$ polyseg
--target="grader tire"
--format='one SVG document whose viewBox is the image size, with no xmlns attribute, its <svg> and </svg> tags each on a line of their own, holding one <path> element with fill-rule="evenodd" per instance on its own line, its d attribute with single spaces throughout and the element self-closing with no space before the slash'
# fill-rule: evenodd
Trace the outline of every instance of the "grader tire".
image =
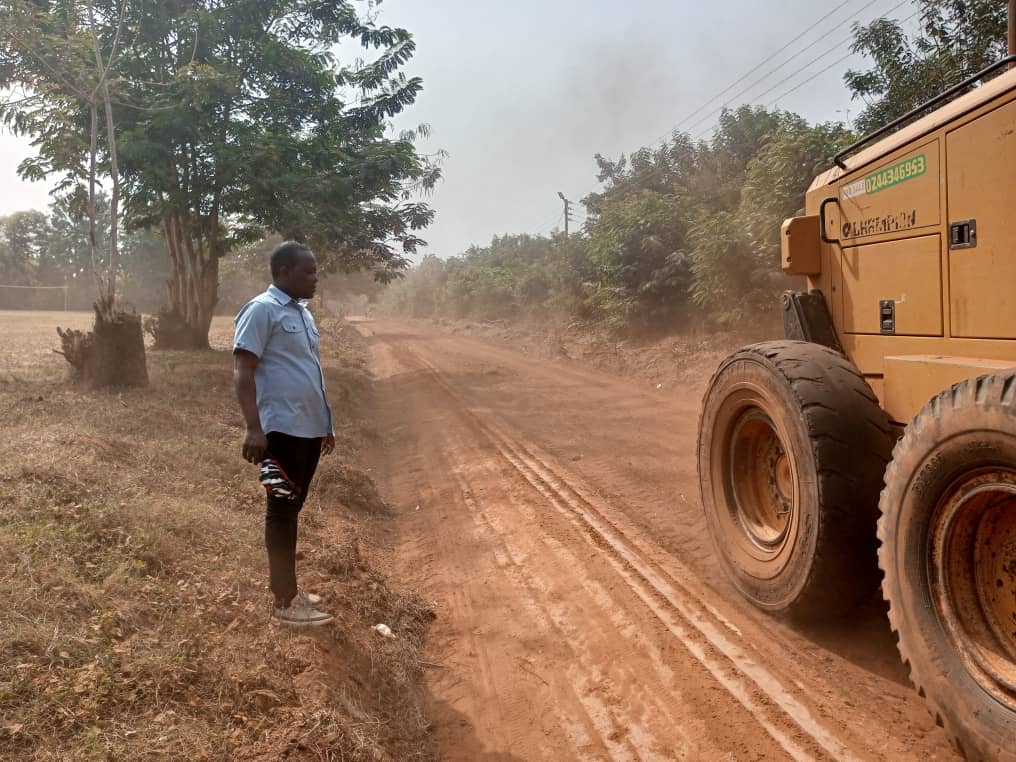
<svg viewBox="0 0 1016 762">
<path fill-rule="evenodd" d="M 968 760 L 1016 760 L 1016 417 L 1016 373 L 987 375 L 960 383 L 934 397 L 911 422 L 895 449 L 881 500 L 879 563 L 884 573 L 883 592 L 890 605 L 889 617 L 903 660 L 909 665 L 911 678 L 939 723 Z"/>
<path fill-rule="evenodd" d="M 876 589 L 878 580 L 875 538 L 878 498 L 893 439 L 889 423 L 874 394 L 856 368 L 840 354 L 812 342 L 776 341 L 747 346 L 725 359 L 715 374 L 705 395 L 699 433 L 698 454 L 701 495 L 707 523 L 723 567 L 739 591 L 758 608 L 802 620 L 815 620 L 844 614 Z"/>
</svg>

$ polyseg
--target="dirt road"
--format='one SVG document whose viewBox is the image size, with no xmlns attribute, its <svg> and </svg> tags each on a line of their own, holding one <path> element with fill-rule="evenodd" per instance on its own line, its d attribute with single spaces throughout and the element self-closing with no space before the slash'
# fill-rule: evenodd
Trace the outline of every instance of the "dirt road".
<svg viewBox="0 0 1016 762">
<path fill-rule="evenodd" d="M 433 601 L 438 612 L 428 652 L 436 734 L 444 758 L 460 760 L 566 760 L 955 759 L 949 745 L 909 686 L 878 600 L 838 627 L 809 631 L 791 628 L 744 605 L 722 576 L 705 530 L 697 493 L 694 454 L 700 389 L 663 389 L 609 376 L 574 364 L 551 362 L 417 324 L 380 321 L 358 325 L 369 340 L 380 386 L 378 480 L 399 514 L 392 556 L 402 578 Z"/>
</svg>

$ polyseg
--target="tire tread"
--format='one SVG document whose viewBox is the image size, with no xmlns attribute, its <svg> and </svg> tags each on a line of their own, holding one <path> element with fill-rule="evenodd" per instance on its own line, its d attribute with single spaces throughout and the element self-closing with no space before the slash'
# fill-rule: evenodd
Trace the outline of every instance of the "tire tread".
<svg viewBox="0 0 1016 762">
<path fill-rule="evenodd" d="M 981 741 L 955 722 L 950 711 L 926 687 L 934 682 L 928 665 L 924 665 L 912 640 L 915 632 L 906 626 L 902 597 L 905 586 L 899 582 L 899 571 L 893 560 L 897 539 L 898 519 L 897 510 L 901 503 L 903 485 L 907 483 L 910 470 L 904 467 L 912 458 L 912 453 L 937 432 L 940 422 L 947 416 L 965 414 L 967 408 L 993 405 L 1011 409 L 1015 406 L 1016 372 L 980 376 L 958 382 L 945 389 L 926 403 L 906 428 L 893 450 L 892 458 L 886 470 L 885 485 L 880 498 L 880 516 L 877 527 L 879 565 L 883 574 L 882 590 L 889 607 L 888 615 L 891 629 L 896 636 L 898 650 L 916 690 L 925 701 L 931 715 L 943 729 L 962 756 L 975 762 L 997 759 L 995 749 L 985 749 Z"/>
<path fill-rule="evenodd" d="M 786 613 L 801 620 L 815 620 L 845 614 L 878 587 L 875 535 L 879 498 L 886 466 L 891 458 L 893 435 L 890 422 L 861 373 L 846 357 L 826 347 L 808 342 L 781 340 L 746 346 L 726 359 L 713 375 L 709 389 L 729 365 L 749 358 L 768 364 L 785 380 L 795 398 L 813 448 L 821 509 L 815 555 L 807 580 Z"/>
</svg>

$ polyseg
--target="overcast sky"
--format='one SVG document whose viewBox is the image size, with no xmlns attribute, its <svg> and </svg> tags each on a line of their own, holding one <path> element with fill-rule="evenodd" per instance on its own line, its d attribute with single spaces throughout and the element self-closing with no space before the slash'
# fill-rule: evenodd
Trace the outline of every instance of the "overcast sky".
<svg viewBox="0 0 1016 762">
<path fill-rule="evenodd" d="M 415 36 L 418 52 L 405 71 L 424 80 L 424 92 L 399 123 L 401 128 L 427 122 L 434 134 L 419 146 L 424 152 L 446 149 L 445 178 L 429 200 L 438 216 L 424 236 L 439 256 L 458 254 L 473 243 L 486 244 L 494 234 L 525 232 L 545 233 L 561 223 L 560 190 L 576 202 L 596 186 L 594 153 L 614 158 L 641 146 L 658 144 L 676 126 L 702 138 L 708 137 L 720 107 L 748 102 L 794 110 L 811 120 L 842 120 L 861 106 L 850 99 L 841 77 L 848 67 L 864 67 L 864 61 L 849 54 L 850 24 L 884 16 L 904 21 L 909 30 L 917 25 L 915 0 L 724 0 L 624 0 L 383 0 L 380 23 L 408 28 Z M 47 186 L 21 182 L 15 167 L 30 151 L 27 141 L 0 132 L 0 214 L 48 205 Z M 748 77 L 689 120 L 690 115 L 747 73 Z"/>
</svg>

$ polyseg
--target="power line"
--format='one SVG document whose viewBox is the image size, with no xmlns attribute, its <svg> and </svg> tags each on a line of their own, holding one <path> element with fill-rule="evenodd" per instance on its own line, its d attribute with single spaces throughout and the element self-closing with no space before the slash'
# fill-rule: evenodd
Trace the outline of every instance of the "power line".
<svg viewBox="0 0 1016 762">
<path fill-rule="evenodd" d="M 804 85 L 812 81 L 837 65 L 845 61 L 854 55 L 854 50 L 850 52 L 796 85 L 783 93 L 773 100 L 766 104 L 767 109 L 777 103 L 783 98 L 799 89 Z M 919 11 L 913 14 L 902 21 L 901 25 L 918 15 Z"/>
<path fill-rule="evenodd" d="M 805 70 L 810 66 L 825 57 L 840 49 L 845 45 L 851 44 L 854 39 L 853 33 L 850 36 L 828 50 L 821 55 L 813 59 L 796 71 L 784 78 L 768 89 L 753 97 L 756 99 L 761 99 Z M 890 13 L 913 0 L 904 0 L 885 13 Z M 904 24 L 917 14 L 916 10 L 915 13 L 903 20 L 900 25 Z"/>
<path fill-rule="evenodd" d="M 842 57 L 837 59 L 832 63 L 783 93 L 775 99 L 766 105 L 767 108 L 777 103 L 783 98 L 799 89 L 805 84 L 810 82 L 833 68 L 837 65 L 842 63 L 850 58 L 854 55 L 853 50 Z"/>
<path fill-rule="evenodd" d="M 779 66 L 769 72 L 758 79 L 750 86 L 731 98 L 718 109 L 710 114 L 709 117 L 723 110 L 722 109 L 727 107 L 733 100 L 762 82 L 774 73 L 784 67 L 788 63 L 798 57 L 809 49 L 813 47 L 824 38 L 820 38 L 799 51 L 785 61 Z M 763 95 L 770 92 L 781 84 L 806 71 L 808 67 L 846 45 L 853 41 L 854 37 L 852 33 L 851 36 L 805 65 L 800 67 L 793 73 L 768 89 Z M 767 105 L 767 107 L 772 105 L 801 87 L 854 55 L 853 50 L 851 52 L 835 61 L 783 93 Z M 880 12 L 876 18 L 880 18 L 915 0 L 903 0 L 887 10 Z M 651 178 L 663 172 L 667 167 L 658 167 L 644 174 L 639 175 L 640 180 Z M 856 21 L 858 17 L 862 13 L 877 2 L 879 0 L 872 0 L 866 4 L 856 13 L 846 20 Z M 713 127 L 708 127 L 693 138 L 694 140 L 698 140 L 701 136 L 709 132 Z M 919 14 L 919 9 L 902 21 L 900 26 Z M 727 92 L 734 86 L 745 79 L 747 75 L 740 78 L 734 85 L 729 86 L 722 92 Z M 803 35 L 803 33 L 792 41 L 779 50 L 783 50 Z M 833 13 L 832 12 L 811 26 L 809 30 Z M 677 131 L 677 126 L 666 134 L 670 135 Z M 839 9 L 842 4 L 832 11 L 834 12 Z M 664 148 L 666 144 L 661 144 L 659 148 Z M 703 120 L 699 120 L 694 124 L 699 124 Z M 921 26 L 918 23 L 918 31 Z M 771 60 L 772 56 L 765 60 Z M 688 134 L 687 130 L 684 134 Z"/>
<path fill-rule="evenodd" d="M 750 69 L 736 81 L 697 109 L 663 136 L 672 135 L 694 115 L 742 82 L 750 76 L 759 68 L 831 16 L 843 6 L 842 4 L 828 13 L 807 29 L 767 58 L 761 63 Z M 727 106 L 733 101 L 767 79 L 808 50 L 823 41 L 826 37 L 820 36 L 808 45 L 795 53 L 780 64 L 754 80 L 750 84 L 728 99 L 720 108 L 693 122 L 690 128 L 686 129 L 686 133 Z M 867 9 L 880 0 L 870 0 L 855 13 L 845 19 L 842 23 L 854 21 Z M 658 138 L 656 142 L 662 139 Z"/>
<path fill-rule="evenodd" d="M 853 0 L 845 0 L 838 5 L 777 50 L 752 67 L 740 77 L 721 91 L 713 96 L 694 111 L 687 115 L 668 132 L 657 141 L 677 130 L 689 120 L 749 77 L 755 71 L 763 66 L 803 37 Z"/>
<path fill-rule="evenodd" d="M 552 217 L 552 221 L 535 228 L 525 231 L 525 234 L 534 236 L 538 236 L 553 229 L 559 225 L 563 217 L 563 212 L 558 211 L 553 219 Z"/>
<path fill-rule="evenodd" d="M 763 95 L 767 94 L 780 85 L 800 74 L 806 72 L 807 68 L 818 61 L 832 54 L 851 42 L 854 38 L 852 33 L 851 36 L 842 41 L 808 63 L 798 69 L 793 73 L 765 91 Z M 852 51 L 846 55 L 835 61 L 810 77 L 802 81 L 789 90 L 779 96 L 766 106 L 771 105 L 819 76 L 854 55 Z M 641 181 L 657 176 L 668 168 L 660 166 L 638 176 Z M 889 9 L 880 13 L 879 17 L 885 16 L 914 0 L 904 0 Z M 692 140 L 698 140 L 714 128 L 710 126 L 693 136 Z M 904 24 L 921 11 L 917 10 L 900 23 Z M 733 101 L 733 97 L 727 103 L 713 113 L 718 113 Z M 861 11 L 874 4 L 870 1 Z M 794 56 L 808 49 L 807 47 Z"/>
<path fill-rule="evenodd" d="M 825 40 L 824 36 L 820 37 L 798 51 L 778 66 L 770 70 L 731 97 L 718 108 L 698 119 L 687 128 L 689 132 L 721 112 L 739 98 L 749 92 L 785 67 L 792 61 Z M 762 94 L 767 94 L 821 59 L 853 40 L 852 34 L 839 44 L 828 49 L 821 55 L 805 64 Z M 880 0 L 871 0 L 848 20 L 856 20 L 859 15 Z M 914 0 L 901 0 L 903 1 L 878 15 L 881 16 L 892 12 Z M 754 96 L 755 99 L 763 96 Z"/>
<path fill-rule="evenodd" d="M 530 226 L 530 228 L 535 228 L 535 235 L 545 230 L 549 230 L 559 223 L 563 213 L 561 212 L 555 212 L 555 216 L 551 218 L 549 222 L 545 222 L 538 227 L 534 226 Z"/>
<path fill-rule="evenodd" d="M 561 212 L 556 219 L 554 223 L 541 229 L 537 234 L 540 235 L 551 231 L 555 229 L 559 229 L 561 223 L 564 218 L 564 214 L 565 213 Z"/>
</svg>

